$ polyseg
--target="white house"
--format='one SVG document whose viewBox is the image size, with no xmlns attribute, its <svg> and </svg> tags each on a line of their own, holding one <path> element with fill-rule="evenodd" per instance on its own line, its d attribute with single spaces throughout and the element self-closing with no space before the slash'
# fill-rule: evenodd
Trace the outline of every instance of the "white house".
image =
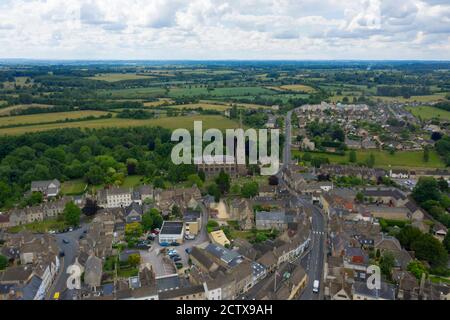
<svg viewBox="0 0 450 320">
<path fill-rule="evenodd" d="M 132 198 L 132 190 L 128 188 L 114 188 L 106 190 L 106 207 L 109 208 L 117 208 L 129 206 L 133 201 Z"/>
</svg>

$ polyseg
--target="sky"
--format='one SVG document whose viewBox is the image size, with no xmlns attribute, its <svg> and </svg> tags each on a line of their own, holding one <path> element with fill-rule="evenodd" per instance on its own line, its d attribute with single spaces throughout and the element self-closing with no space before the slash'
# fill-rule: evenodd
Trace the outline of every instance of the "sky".
<svg viewBox="0 0 450 320">
<path fill-rule="evenodd" d="M 0 0 L 0 58 L 116 60 L 214 60 L 239 59 L 276 60 L 367 59 L 371 60 L 398 59 L 450 60 L 450 0 L 119 0 Z"/>
</svg>

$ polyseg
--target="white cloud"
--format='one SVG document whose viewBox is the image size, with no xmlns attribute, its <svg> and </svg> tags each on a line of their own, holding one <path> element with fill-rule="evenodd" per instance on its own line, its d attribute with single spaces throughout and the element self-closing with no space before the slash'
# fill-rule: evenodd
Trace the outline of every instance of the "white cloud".
<svg viewBox="0 0 450 320">
<path fill-rule="evenodd" d="M 351 1 L 329 0 L 90 0 L 2 0 L 0 4 L 0 57 L 46 58 L 121 59 L 361 59 L 403 59 L 407 58 L 426 59 L 450 59 L 449 45 L 450 27 L 450 5 L 448 1 L 430 0 L 359 0 Z"/>
</svg>

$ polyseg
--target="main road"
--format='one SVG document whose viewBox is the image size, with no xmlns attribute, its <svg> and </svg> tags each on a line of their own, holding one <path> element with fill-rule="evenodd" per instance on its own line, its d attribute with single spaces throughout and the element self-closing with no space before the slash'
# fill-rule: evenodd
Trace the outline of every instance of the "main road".
<svg viewBox="0 0 450 320">
<path fill-rule="evenodd" d="M 62 296 L 61 299 L 65 299 L 64 294 L 68 288 L 66 284 L 69 276 L 67 273 L 67 268 L 74 263 L 79 251 L 79 246 L 78 242 L 81 235 L 87 230 L 87 225 L 82 223 L 81 227 L 69 232 L 57 234 L 55 236 L 60 252 L 64 252 L 64 257 L 60 258 L 61 264 L 60 270 L 54 282 L 48 291 L 46 299 L 53 299 L 55 293 L 59 292 Z"/>
<path fill-rule="evenodd" d="M 287 168 L 291 162 L 291 152 L 292 130 L 291 118 L 293 110 L 292 110 L 287 113 L 285 120 L 285 141 L 283 153 L 283 163 L 278 174 L 280 180 L 280 184 L 285 186 L 293 195 L 297 197 L 297 204 L 306 208 L 311 214 L 311 222 L 312 230 L 311 243 L 307 253 L 301 257 L 299 262 L 305 270 L 308 276 L 308 284 L 299 299 L 302 300 L 315 300 L 323 298 L 323 275 L 325 255 L 326 227 L 325 219 L 321 211 L 317 206 L 313 205 L 311 199 L 307 197 L 299 195 L 296 191 L 289 188 L 283 179 L 281 172 Z M 314 280 L 319 280 L 321 285 L 319 294 L 313 294 L 313 284 Z"/>
</svg>

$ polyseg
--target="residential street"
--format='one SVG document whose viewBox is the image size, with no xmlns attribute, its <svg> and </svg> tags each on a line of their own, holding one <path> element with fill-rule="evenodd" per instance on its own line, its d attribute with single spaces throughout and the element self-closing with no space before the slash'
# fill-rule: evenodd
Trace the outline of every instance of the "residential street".
<svg viewBox="0 0 450 320">
<path fill-rule="evenodd" d="M 324 251 L 326 236 L 325 220 L 323 215 L 318 207 L 314 206 L 309 198 L 300 196 L 293 190 L 289 189 L 286 185 L 290 192 L 297 195 L 298 204 L 303 206 L 311 211 L 312 217 L 312 235 L 311 244 L 308 253 L 302 257 L 300 263 L 304 268 L 308 275 L 308 284 L 302 295 L 300 296 L 300 300 L 316 300 L 323 297 L 323 272 L 325 255 Z M 281 171 L 289 165 L 291 161 L 291 134 L 292 128 L 291 121 L 292 111 L 288 111 L 285 122 L 285 144 L 283 154 L 283 164 L 278 175 L 281 185 L 285 184 L 282 178 Z M 312 291 L 312 288 L 314 280 L 320 280 L 320 293 L 315 295 Z"/>
<path fill-rule="evenodd" d="M 69 275 L 66 272 L 67 268 L 74 263 L 77 255 L 79 246 L 78 243 L 79 238 L 87 229 L 87 225 L 83 224 L 81 227 L 71 232 L 56 234 L 55 235 L 60 251 L 64 251 L 64 257 L 60 259 L 61 261 L 61 266 L 59 274 L 57 276 L 56 280 L 48 292 L 47 299 L 53 299 L 54 294 L 57 292 L 63 293 L 67 288 L 66 283 Z M 70 242 L 66 244 L 63 241 L 65 239 Z"/>
</svg>

